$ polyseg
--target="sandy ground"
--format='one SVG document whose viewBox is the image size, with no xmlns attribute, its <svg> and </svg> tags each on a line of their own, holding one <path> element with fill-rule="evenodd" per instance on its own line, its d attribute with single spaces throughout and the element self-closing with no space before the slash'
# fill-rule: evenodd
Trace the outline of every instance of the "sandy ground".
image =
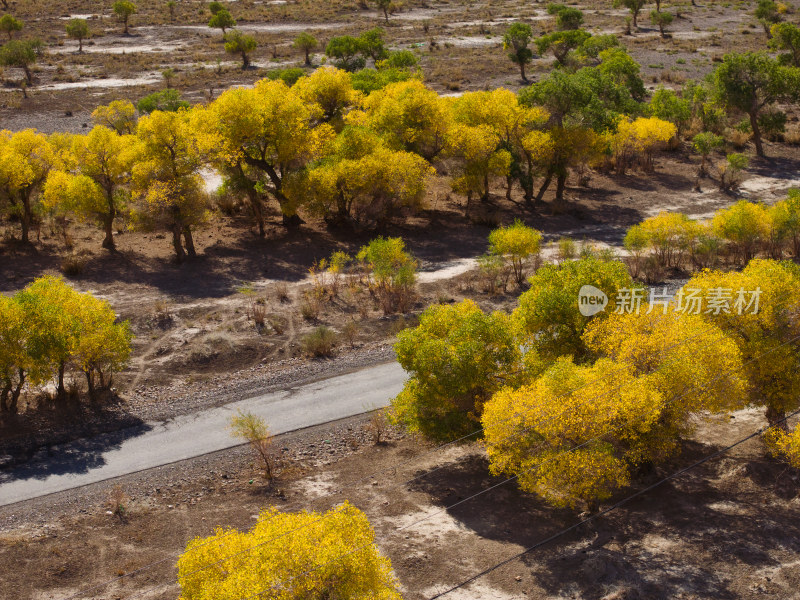
<svg viewBox="0 0 800 600">
<path fill-rule="evenodd" d="M 351 420 L 279 438 L 286 470 L 273 486 L 263 486 L 245 448 L 239 448 L 21 505 L 0 509 L 0 571 L 4 592 L 17 600 L 59 598 L 112 579 L 112 583 L 83 596 L 87 598 L 132 598 L 165 599 L 176 597 L 174 562 L 188 538 L 206 535 L 218 524 L 247 529 L 264 507 L 329 509 L 346 498 L 365 511 L 376 529 L 379 548 L 390 557 L 407 600 L 423 600 L 581 520 L 576 512 L 549 508 L 534 497 L 520 492 L 512 482 L 487 491 L 503 480 L 488 475 L 486 460 L 479 443 L 437 450 L 392 431 L 386 444 L 372 445 L 363 419 Z M 800 581 L 799 474 L 765 458 L 757 439 L 666 484 L 448 596 L 464 600 L 644 598 L 725 599 L 794 598 Z M 617 496 L 616 501 L 756 430 L 764 421 L 757 411 L 745 410 L 701 424 L 693 440 L 687 441 L 680 456 Z M 115 483 L 130 497 L 128 518 L 122 521 L 108 513 L 104 502 Z"/>
</svg>

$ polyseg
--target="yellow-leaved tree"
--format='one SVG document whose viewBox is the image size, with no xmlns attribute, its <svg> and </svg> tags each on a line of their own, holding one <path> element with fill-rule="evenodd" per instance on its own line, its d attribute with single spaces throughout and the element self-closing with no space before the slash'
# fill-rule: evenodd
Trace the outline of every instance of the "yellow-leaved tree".
<svg viewBox="0 0 800 600">
<path fill-rule="evenodd" d="M 770 215 L 767 208 L 763 204 L 742 200 L 728 208 L 717 211 L 712 221 L 712 226 L 715 234 L 727 242 L 731 249 L 735 261 L 743 265 L 756 256 L 769 238 L 772 226 Z"/>
<path fill-rule="evenodd" d="M 653 166 L 652 158 L 654 150 L 663 145 L 676 135 L 677 129 L 674 124 L 656 117 L 640 117 L 633 120 L 623 117 L 617 123 L 616 131 L 608 135 L 616 169 L 623 174 L 635 159 L 645 170 L 652 170 Z"/>
<path fill-rule="evenodd" d="M 634 463 L 629 455 L 632 446 L 657 423 L 664 398 L 646 379 L 635 377 L 631 369 L 608 359 L 601 359 L 592 365 L 582 366 L 574 364 L 570 358 L 560 358 L 540 377 L 530 384 L 517 388 L 503 388 L 484 405 L 482 421 L 491 472 L 517 476 L 521 489 L 537 494 L 555 505 L 574 507 L 586 502 L 590 510 L 596 510 L 598 502 L 609 498 L 613 491 L 629 484 Z"/>
<path fill-rule="evenodd" d="M 468 211 L 473 197 L 478 196 L 484 203 L 489 200 L 490 186 L 491 180 L 496 177 L 504 177 L 509 175 L 512 157 L 509 151 L 500 147 L 501 137 L 490 125 L 471 126 L 462 124 L 452 126 L 447 138 L 446 153 L 453 161 L 454 176 L 452 182 L 453 190 L 467 196 L 466 206 Z"/>
<path fill-rule="evenodd" d="M 43 188 L 43 201 L 45 208 L 55 212 L 73 213 L 81 220 L 96 221 L 103 229 L 105 236 L 102 243 L 103 248 L 114 250 L 113 226 L 115 220 L 125 208 L 134 160 L 136 156 L 134 136 L 117 134 L 106 127 L 96 126 L 87 136 L 75 136 L 71 143 L 69 158 L 61 161 L 62 166 L 71 170 L 54 170 L 50 172 Z"/>
<path fill-rule="evenodd" d="M 346 126 L 332 144 L 330 154 L 288 181 L 285 187 L 286 196 L 298 203 L 305 202 L 311 212 L 324 217 L 328 222 L 360 226 L 382 224 L 400 210 L 420 208 L 424 197 L 427 179 L 434 174 L 434 169 L 421 157 L 411 152 L 391 150 L 376 133 L 363 127 Z"/>
<path fill-rule="evenodd" d="M 478 429 L 484 403 L 502 386 L 516 379 L 522 367 L 519 347 L 515 341 L 509 317 L 501 312 L 486 314 L 470 299 L 454 305 L 433 305 L 420 316 L 419 326 L 401 331 L 395 349 L 399 363 L 411 375 L 402 392 L 392 401 L 395 419 L 411 430 L 433 439 L 452 440 Z"/>
<path fill-rule="evenodd" d="M 172 242 L 178 262 L 182 262 L 187 255 L 196 256 L 192 230 L 208 219 L 208 201 L 201 172 L 208 162 L 205 147 L 196 123 L 197 116 L 186 109 L 175 112 L 155 111 L 141 119 L 137 129 L 133 173 L 133 190 L 138 200 L 133 211 L 134 223 L 140 228 L 166 230 L 172 234 Z"/>
<path fill-rule="evenodd" d="M 586 328 L 583 338 L 589 350 L 599 356 L 609 358 L 630 368 L 633 375 L 647 380 L 649 386 L 658 391 L 664 399 L 657 422 L 637 443 L 636 459 L 657 462 L 666 458 L 677 448 L 678 440 L 692 431 L 691 415 L 705 411 L 713 413 L 739 409 L 745 405 L 749 397 L 749 383 L 745 375 L 742 354 L 734 339 L 715 324 L 700 316 L 676 312 L 674 304 L 654 305 L 647 304 L 638 312 L 610 315 L 607 319 L 592 321 Z"/>
<path fill-rule="evenodd" d="M 344 123 L 344 116 L 347 110 L 359 102 L 360 95 L 352 86 L 350 74 L 346 71 L 329 66 L 317 68 L 310 76 L 300 78 L 292 88 L 305 102 L 316 105 L 321 112 L 321 119 L 326 122 L 331 123 L 337 131 L 340 131 Z"/>
<path fill-rule="evenodd" d="M 743 369 L 750 384 L 751 403 L 765 407 L 765 416 L 772 425 L 783 420 L 788 412 L 800 407 L 800 342 L 794 339 L 800 334 L 797 317 L 800 300 L 800 271 L 795 265 L 764 259 L 757 259 L 752 261 L 740 272 L 704 271 L 694 276 L 682 289 L 681 302 L 688 308 L 693 297 L 705 299 L 700 310 L 704 318 L 718 325 L 735 340 L 745 361 Z"/>
<path fill-rule="evenodd" d="M 549 155 L 549 136 L 540 130 L 548 121 L 548 114 L 544 109 L 537 107 L 527 107 L 520 104 L 516 94 L 504 88 L 499 88 L 491 91 L 466 93 L 452 102 L 454 118 L 457 122 L 471 126 L 487 125 L 499 136 L 500 147 L 511 153 L 511 167 L 506 175 L 506 197 L 510 199 L 512 184 L 515 176 L 519 179 L 525 193 L 526 201 L 532 201 L 534 177 L 543 166 L 543 162 Z"/>
<path fill-rule="evenodd" d="M 31 128 L 14 133 L 6 130 L 0 132 L 0 203 L 0 208 L 4 208 L 6 212 L 17 216 L 20 221 L 22 242 L 28 243 L 30 229 L 39 210 L 39 192 L 51 169 L 57 166 L 58 157 L 44 134 L 38 133 Z"/>
<path fill-rule="evenodd" d="M 131 134 L 135 133 L 136 125 L 136 108 L 130 101 L 124 100 L 116 100 L 106 105 L 97 107 L 92 113 L 92 119 L 95 124 L 110 128 L 120 135 Z"/>
<path fill-rule="evenodd" d="M 21 308 L 25 319 L 25 331 L 24 350 L 29 371 L 36 374 L 33 382 L 42 380 L 44 376 L 55 376 L 57 383 L 57 397 L 62 400 L 66 395 L 65 374 L 70 366 L 77 368 L 86 376 L 90 397 L 94 398 L 98 389 L 107 389 L 111 386 L 113 374 L 125 365 L 130 355 L 131 334 L 128 322 L 117 323 L 116 315 L 106 302 L 95 298 L 90 294 L 77 292 L 60 278 L 48 276 L 38 279 L 16 294 L 15 299 Z"/>
<path fill-rule="evenodd" d="M 363 512 L 346 502 L 324 514 L 313 512 L 283 513 L 274 508 L 262 513 L 257 524 L 248 532 L 220 528 L 209 538 L 192 540 L 178 560 L 178 581 L 181 587 L 181 600 L 240 600 L 244 597 L 259 594 L 275 600 L 303 600 L 329 598 L 346 598 L 354 600 L 401 600 L 398 583 L 393 574 L 390 561 L 379 552 L 374 540 L 374 531 Z"/>
<path fill-rule="evenodd" d="M 372 128 L 385 137 L 391 148 L 415 153 L 430 161 L 437 157 L 445 147 L 452 122 L 452 115 L 448 101 L 418 80 L 411 80 L 390 84 L 369 94 L 363 101 L 363 111 L 352 111 L 348 120 L 351 124 L 361 124 Z"/>
<path fill-rule="evenodd" d="M 331 108 L 332 104 L 323 108 L 324 96 L 317 85 L 321 76 L 312 83 L 302 85 L 303 94 L 279 80 L 257 82 L 253 89 L 234 88 L 225 92 L 212 103 L 204 115 L 204 130 L 215 136 L 216 146 L 215 161 L 231 187 L 246 194 L 255 215 L 260 235 L 264 235 L 263 199 L 269 194 L 279 203 L 285 226 L 297 226 L 302 222 L 297 213 L 298 205 L 284 193 L 283 184 L 287 177 L 322 155 L 324 149 L 335 134 L 334 128 L 323 120 L 326 108 Z"/>
</svg>

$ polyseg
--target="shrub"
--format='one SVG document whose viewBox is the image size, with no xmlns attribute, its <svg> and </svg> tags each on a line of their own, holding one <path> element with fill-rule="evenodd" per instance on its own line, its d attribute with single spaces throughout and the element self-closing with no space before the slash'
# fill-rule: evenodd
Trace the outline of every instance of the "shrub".
<svg viewBox="0 0 800 600">
<path fill-rule="evenodd" d="M 557 240 L 558 258 L 560 261 L 571 260 L 575 258 L 578 251 L 576 242 L 572 238 L 566 237 L 562 237 Z"/>
<path fill-rule="evenodd" d="M 125 519 L 129 513 L 129 508 L 130 498 L 124 491 L 120 484 L 116 484 L 109 493 L 106 502 L 106 509 L 121 520 Z"/>
<path fill-rule="evenodd" d="M 378 444 L 382 443 L 385 434 L 389 426 L 389 421 L 386 409 L 373 410 L 370 416 L 366 429 L 370 436 L 373 444 Z"/>
<path fill-rule="evenodd" d="M 261 462 L 266 480 L 270 481 L 276 476 L 276 460 L 273 447 L 274 443 L 268 427 L 263 419 L 251 413 L 239 411 L 231 420 L 230 425 L 231 434 L 236 438 L 241 439 L 250 445 L 257 454 Z"/>
<path fill-rule="evenodd" d="M 483 404 L 494 392 L 513 378 L 520 367 L 520 349 L 514 338 L 510 320 L 507 315 L 499 312 L 485 315 L 474 302 L 467 300 L 455 305 L 434 305 L 421 314 L 418 327 L 400 332 L 395 347 L 398 361 L 410 376 L 402 391 L 392 402 L 395 420 L 413 432 L 418 432 L 430 438 L 444 440 L 464 435 L 477 428 Z"/>
<path fill-rule="evenodd" d="M 62 273 L 68 277 L 77 277 L 83 274 L 87 263 L 87 256 L 80 254 L 71 254 L 62 260 L 61 267 Z"/>
<path fill-rule="evenodd" d="M 314 357 L 332 357 L 337 338 L 335 331 L 326 326 L 319 326 L 310 333 L 305 336 L 302 341 L 303 348 L 306 353 Z"/>
<path fill-rule="evenodd" d="M 771 227 L 769 213 L 765 206 L 745 200 L 741 200 L 729 208 L 717 211 L 712 221 L 713 233 L 727 242 L 734 254 L 734 260 L 743 265 L 750 261 L 759 252 L 770 233 Z"/>
<path fill-rule="evenodd" d="M 675 267 L 682 265 L 691 240 L 695 233 L 696 223 L 683 214 L 662 211 L 658 216 L 645 219 L 642 223 L 631 228 L 630 239 L 626 236 L 626 247 L 638 245 L 642 242 L 653 252 L 660 266 L 664 268 Z"/>
<path fill-rule="evenodd" d="M 378 300 L 385 314 L 408 311 L 415 294 L 416 273 L 417 263 L 406 251 L 404 241 L 399 238 L 386 238 L 380 237 L 373 240 L 359 251 L 357 258 L 365 267 L 370 276 L 370 288 Z"/>
<path fill-rule="evenodd" d="M 484 290 L 488 293 L 494 295 L 499 287 L 506 292 L 511 273 L 510 269 L 501 256 L 490 254 L 480 256 L 477 260 L 478 266 L 484 282 Z"/>
<path fill-rule="evenodd" d="M 163 111 L 174 112 L 184 108 L 189 108 L 191 105 L 186 101 L 182 99 L 179 91 L 175 89 L 171 88 L 155 92 L 141 99 L 137 104 L 138 111 L 143 114 L 149 114 L 155 111 Z"/>
<path fill-rule="evenodd" d="M 749 163 L 749 159 L 745 154 L 732 153 L 727 155 L 726 162 L 721 162 L 718 164 L 719 180 L 719 186 L 721 190 L 726 191 L 737 189 L 742 180 L 742 171 L 746 168 Z"/>
<path fill-rule="evenodd" d="M 521 221 L 517 220 L 511 226 L 497 228 L 489 234 L 490 253 L 501 257 L 510 263 L 513 274 L 518 286 L 522 287 L 532 262 L 538 259 L 541 248 L 542 234 L 534 229 L 524 225 Z"/>
<path fill-rule="evenodd" d="M 546 264 L 530 278 L 530 289 L 520 296 L 519 306 L 512 315 L 517 330 L 521 336 L 520 342 L 536 352 L 543 360 L 551 361 L 558 357 L 571 355 L 581 361 L 587 351 L 581 337 L 584 328 L 591 319 L 604 318 L 611 308 L 592 317 L 583 316 L 578 309 L 579 290 L 586 285 L 592 285 L 608 295 L 609 302 L 613 302 L 619 290 L 634 288 L 633 280 L 622 262 L 605 260 L 598 257 L 589 256 L 578 260 L 564 262 L 558 265 Z"/>
<path fill-rule="evenodd" d="M 368 598 L 376 600 L 402 600 L 390 561 L 378 552 L 374 532 L 365 515 L 350 504 L 345 502 L 327 513 L 303 512 L 281 512 L 276 507 L 263 512 L 254 527 L 248 533 L 233 529 L 219 529 L 209 538 L 196 538 L 188 543 L 185 553 L 178 560 L 178 579 L 183 600 L 241 600 L 243 595 L 275 596 L 274 590 L 281 589 L 288 583 L 305 598 Z M 225 560 L 224 568 L 208 569 L 208 565 Z M 279 595 L 283 598 L 295 597 L 287 592 Z"/>
<path fill-rule="evenodd" d="M 701 155 L 702 158 L 698 173 L 701 177 L 707 173 L 706 168 L 708 157 L 715 149 L 720 147 L 725 143 L 722 137 L 710 132 L 701 132 L 694 136 L 692 140 L 692 146 L 695 152 Z"/>
</svg>

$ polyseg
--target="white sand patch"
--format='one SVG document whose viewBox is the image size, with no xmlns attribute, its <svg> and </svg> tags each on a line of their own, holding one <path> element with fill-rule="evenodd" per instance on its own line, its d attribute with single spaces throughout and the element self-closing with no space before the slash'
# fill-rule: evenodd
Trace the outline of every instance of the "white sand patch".
<svg viewBox="0 0 800 600">
<path fill-rule="evenodd" d="M 477 259 L 473 258 L 459 259 L 445 263 L 438 264 L 436 269 L 431 271 L 418 272 L 418 281 L 421 283 L 429 283 L 451 278 L 467 272 L 477 267 Z"/>
<path fill-rule="evenodd" d="M 336 488 L 333 482 L 333 474 L 329 473 L 325 473 L 313 477 L 305 478 L 299 481 L 298 485 L 306 499 L 315 499 L 331 495 L 335 492 Z"/>
<path fill-rule="evenodd" d="M 773 192 L 777 190 L 784 191 L 792 187 L 800 187 L 800 178 L 791 179 L 785 178 L 779 178 L 755 176 L 751 176 L 739 186 L 740 191 L 745 192 L 754 193 Z"/>
<path fill-rule="evenodd" d="M 205 169 L 200 172 L 200 174 L 204 181 L 206 192 L 210 194 L 215 192 L 223 185 L 223 176 L 216 171 L 211 169 Z"/>
<path fill-rule="evenodd" d="M 37 90 L 63 90 L 93 88 L 116 88 L 143 85 L 149 85 L 160 82 L 164 78 L 159 74 L 149 74 L 134 78 L 128 79 L 116 78 L 96 79 L 74 82 L 55 83 L 34 88 Z"/>
<path fill-rule="evenodd" d="M 447 38 L 437 40 L 439 44 L 443 45 L 450 44 L 451 46 L 471 48 L 476 47 L 492 46 L 500 44 L 503 40 L 498 36 L 492 36 L 488 37 L 482 36 L 468 36 L 470 37 Z"/>
<path fill-rule="evenodd" d="M 123 54 L 146 53 L 163 53 L 176 51 L 184 48 L 184 45 L 179 43 L 155 43 L 149 44 L 91 45 L 84 44 L 83 49 L 83 53 Z M 77 42 L 69 45 L 51 50 L 54 54 L 64 54 L 77 52 L 78 48 Z"/>
<path fill-rule="evenodd" d="M 478 581 L 469 585 L 449 593 L 447 597 L 453 600 L 518 600 L 524 596 L 518 595 L 514 595 L 490 587 L 484 582 Z M 440 585 L 425 589 L 421 594 L 426 598 L 435 596 L 436 594 L 444 591 L 451 586 L 446 585 Z"/>
<path fill-rule="evenodd" d="M 249 31 L 273 33 L 292 32 L 297 32 L 315 30 L 329 30 L 345 27 L 348 23 L 282 23 L 278 24 L 270 23 L 241 23 L 236 28 L 242 31 Z M 181 31 L 195 31 L 219 37 L 220 33 L 219 30 L 200 25 L 180 25 L 178 26 L 171 26 L 171 29 Z"/>
<path fill-rule="evenodd" d="M 731 501 L 719 501 L 707 505 L 707 508 L 728 515 L 743 515 L 748 512 L 745 508 Z"/>
<path fill-rule="evenodd" d="M 422 538 L 430 541 L 434 541 L 446 536 L 454 534 L 459 535 L 469 533 L 468 529 L 455 519 L 443 508 L 431 506 L 428 510 L 423 510 L 405 514 L 388 520 L 396 526 L 396 535 L 409 536 L 417 539 Z"/>
</svg>

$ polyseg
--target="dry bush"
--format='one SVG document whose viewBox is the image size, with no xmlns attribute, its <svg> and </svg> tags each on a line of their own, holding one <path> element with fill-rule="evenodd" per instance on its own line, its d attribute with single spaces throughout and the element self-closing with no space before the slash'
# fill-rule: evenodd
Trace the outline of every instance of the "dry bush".
<svg viewBox="0 0 800 600">
<path fill-rule="evenodd" d="M 570 260 L 576 257 L 578 251 L 576 242 L 572 239 L 568 237 L 562 237 L 557 241 L 558 249 L 558 257 L 560 261 Z"/>
<path fill-rule="evenodd" d="M 304 320 L 311 321 L 315 321 L 318 319 L 322 309 L 324 290 L 315 287 L 310 290 L 303 291 L 303 299 L 300 304 L 300 313 Z"/>
<path fill-rule="evenodd" d="M 264 328 L 266 323 L 266 305 L 264 299 L 257 299 L 251 303 L 248 312 L 248 316 L 259 330 Z"/>
<path fill-rule="evenodd" d="M 752 137 L 752 133 L 738 130 L 739 129 L 730 129 L 725 132 L 725 139 L 735 148 L 740 150 L 745 147 Z"/>
<path fill-rule="evenodd" d="M 352 349 L 355 345 L 355 342 L 357 339 L 360 328 L 358 324 L 354 321 L 349 321 L 342 327 L 342 336 Z"/>
<path fill-rule="evenodd" d="M 786 131 L 784 134 L 784 140 L 786 144 L 793 145 L 800 145 L 800 126 L 794 126 L 792 127 L 787 127 Z"/>
<path fill-rule="evenodd" d="M 268 320 L 270 326 L 277 335 L 283 334 L 286 329 L 286 323 L 282 318 L 278 317 L 270 317 Z"/>
<path fill-rule="evenodd" d="M 78 252 L 77 254 L 71 254 L 63 259 L 61 265 L 61 270 L 64 275 L 68 277 L 77 277 L 83 274 L 88 260 L 87 256 Z"/>
<path fill-rule="evenodd" d="M 368 422 L 365 427 L 366 431 L 369 433 L 371 440 L 375 445 L 380 444 L 384 441 L 385 435 L 389 427 L 389 420 L 385 409 L 379 409 L 373 411 Z"/>
<path fill-rule="evenodd" d="M 155 322 L 162 327 L 166 326 L 172 323 L 173 319 L 171 312 L 169 303 L 165 300 L 157 300 L 154 305 L 154 312 Z"/>
<path fill-rule="evenodd" d="M 328 327 L 323 325 L 316 328 L 310 333 L 303 337 L 302 342 L 303 350 L 309 355 L 319 358 L 332 356 L 337 337 L 335 331 Z"/>
<path fill-rule="evenodd" d="M 129 512 L 129 507 L 130 499 L 119 484 L 110 491 L 105 504 L 107 510 L 111 512 L 112 515 L 116 516 L 121 520 L 125 519 Z"/>
<path fill-rule="evenodd" d="M 255 450 L 261 461 L 264 471 L 264 476 L 267 481 L 275 479 L 277 468 L 277 459 L 274 448 L 274 440 L 265 421 L 261 418 L 249 412 L 244 413 L 240 411 L 232 419 L 229 427 L 234 437 L 245 441 Z"/>
<path fill-rule="evenodd" d="M 282 282 L 275 285 L 275 290 L 276 298 L 282 303 L 287 303 L 291 302 L 288 285 Z"/>
</svg>

